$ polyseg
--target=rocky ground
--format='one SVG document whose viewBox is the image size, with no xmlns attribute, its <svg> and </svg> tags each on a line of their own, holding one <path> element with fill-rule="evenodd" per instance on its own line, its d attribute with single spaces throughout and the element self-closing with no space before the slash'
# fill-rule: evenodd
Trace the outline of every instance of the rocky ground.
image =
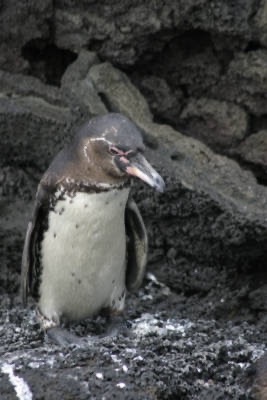
<svg viewBox="0 0 267 400">
<path fill-rule="evenodd" d="M 0 8 L 1 35 L 0 54 L 0 247 L 0 399 L 7 399 L 202 399 L 267 399 L 267 275 L 266 271 L 267 229 L 266 149 L 267 144 L 266 91 L 266 55 L 267 37 L 265 1 L 214 1 L 196 0 L 173 2 L 92 2 L 46 1 L 28 2 L 2 2 Z M 148 228 L 150 246 L 148 274 L 140 291 L 127 298 L 127 316 L 131 337 L 105 338 L 96 343 L 90 341 L 81 348 L 60 348 L 48 342 L 36 323 L 33 303 L 27 311 L 22 308 L 19 296 L 20 261 L 25 231 L 38 181 L 54 155 L 85 119 L 110 111 L 122 112 L 133 120 L 143 131 L 149 159 L 166 180 L 167 191 L 159 195 L 137 182 L 135 186 L 135 196 Z M 70 328 L 77 333 L 88 337 L 105 329 L 106 321 L 100 317 Z"/>
</svg>

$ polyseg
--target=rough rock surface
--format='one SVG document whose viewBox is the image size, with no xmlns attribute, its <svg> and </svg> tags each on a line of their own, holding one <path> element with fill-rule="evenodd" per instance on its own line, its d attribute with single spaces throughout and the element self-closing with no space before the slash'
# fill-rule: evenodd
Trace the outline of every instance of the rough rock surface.
<svg viewBox="0 0 267 400">
<path fill-rule="evenodd" d="M 146 76 L 140 81 L 139 85 L 145 97 L 145 98 L 149 98 L 150 102 L 149 104 L 152 112 L 156 117 L 156 120 L 163 122 L 170 123 L 175 123 L 177 116 L 180 112 L 182 107 L 181 101 L 183 97 L 182 91 L 178 88 L 174 93 L 170 87 L 165 80 L 156 76 Z"/>
<path fill-rule="evenodd" d="M 108 61 L 126 70 L 146 97 L 157 121 L 170 123 L 185 133 L 191 133 L 192 124 L 183 118 L 182 110 L 191 106 L 191 98 L 207 98 L 228 103 L 227 107 L 238 105 L 247 116 L 248 124 L 247 134 L 254 133 L 259 120 L 264 121 L 262 129 L 267 129 L 266 110 L 266 27 L 265 18 L 267 6 L 265 0 L 214 1 L 196 0 L 174 2 L 170 1 L 116 1 L 111 4 L 109 1 L 94 2 L 59 0 L 52 2 L 48 0 L 41 4 L 34 2 L 20 2 L 19 7 L 14 7 L 12 2 L 3 1 L 1 19 L 2 50 L 0 60 L 0 67 L 8 71 L 27 72 L 36 76 L 49 83 L 60 85 L 60 79 L 69 63 L 73 62 L 79 53 L 84 49 L 96 51 L 101 60 Z M 216 151 L 232 155 L 229 145 L 229 135 L 221 135 L 222 121 L 226 121 L 224 127 L 232 126 L 232 118 L 219 109 L 215 114 L 203 113 L 203 126 L 208 127 L 213 125 L 214 137 L 221 137 L 220 146 L 216 146 Z M 84 107 L 80 97 L 94 95 L 89 79 L 84 77 L 80 88 L 73 86 L 68 95 L 75 98 L 84 115 L 88 110 L 89 101 Z M 92 113 L 99 112 L 102 106 L 96 98 L 96 107 L 92 102 Z M 238 141 L 234 140 L 230 143 L 231 148 L 238 145 Z"/>
<path fill-rule="evenodd" d="M 260 138 L 267 129 L 266 104 L 266 0 L 214 1 L 201 0 L 108 2 L 58 0 L 51 2 L 21 2 L 17 5 L 3 0 L 0 5 L 1 38 L 0 75 L 0 341 L 0 397 L 4 399 L 112 398 L 133 399 L 266 399 L 267 277 L 266 272 L 267 240 L 267 193 Z M 34 317 L 34 303 L 26 310 L 22 309 L 19 297 L 20 262 L 24 235 L 38 181 L 53 156 L 86 118 L 109 111 L 119 111 L 133 119 L 143 131 L 147 150 L 147 157 L 165 178 L 167 185 L 166 193 L 159 195 L 136 181 L 134 194 L 147 225 L 150 244 L 148 274 L 141 289 L 127 298 L 127 316 L 132 336 L 90 342 L 82 348 L 63 349 L 45 342 Z M 188 112 L 193 105 L 198 111 L 195 123 L 219 141 L 207 143 L 218 152 L 226 153 L 241 164 L 215 153 L 197 140 L 182 135 L 179 131 L 195 130 Z M 87 335 L 104 332 L 107 321 L 99 318 L 71 327 L 77 334 Z"/>
<path fill-rule="evenodd" d="M 2 165 L 8 164 L 11 160 L 15 165 L 34 166 L 43 171 L 47 165 L 47 159 L 52 159 L 52 152 L 57 151 L 61 148 L 65 133 L 66 125 L 71 121 L 69 110 L 66 108 L 53 105 L 47 102 L 41 98 L 29 96 L 11 99 L 4 96 L 0 98 L 0 126 L 2 137 L 0 148 Z M 33 161 L 31 155 L 33 151 L 35 156 Z"/>
<path fill-rule="evenodd" d="M 247 131 L 248 122 L 246 113 L 239 107 L 233 104 L 205 98 L 195 99 L 193 98 L 188 101 L 187 105 L 183 110 L 180 116 L 182 124 L 184 124 L 189 135 L 195 137 L 208 145 L 212 148 L 222 151 L 226 148 L 230 148 L 241 142 L 244 138 Z"/>
<path fill-rule="evenodd" d="M 2 314 L 1 322 L 10 321 L 2 339 L 0 377 L 2 398 L 10 400 L 15 398 L 14 394 L 16 389 L 33 394 L 33 398 L 56 399 L 60 397 L 81 399 L 98 398 L 121 399 L 163 399 L 176 398 L 212 400 L 221 399 L 249 398 L 246 385 L 249 380 L 249 374 L 246 370 L 252 362 L 263 354 L 264 346 L 254 340 L 255 330 L 245 322 L 237 327 L 229 323 L 221 327 L 213 320 L 200 319 L 193 322 L 167 312 L 155 312 L 160 304 L 168 303 L 169 295 L 156 285 L 148 284 L 144 289 L 145 293 L 140 292 L 137 298 L 130 298 L 136 307 L 134 314 L 130 313 L 132 338 L 120 336 L 116 340 L 102 339 L 97 345 L 90 342 L 82 348 L 61 349 L 55 346 L 42 343 L 43 339 L 32 319 L 32 315 L 10 311 Z M 80 327 L 81 332 L 86 333 L 85 327 Z M 17 376 L 17 381 L 12 380 L 13 375 Z"/>
<path fill-rule="evenodd" d="M 252 167 L 258 179 L 263 182 L 266 182 L 267 176 L 267 130 L 262 130 L 246 138 L 236 150 L 236 154 L 240 157 L 242 161 Z"/>
<path fill-rule="evenodd" d="M 28 62 L 23 58 L 21 53 L 24 46 L 30 42 L 42 38 L 48 38 L 50 34 L 50 27 L 49 21 L 52 17 L 53 12 L 51 0 L 42 0 L 36 1 L 34 0 L 18 2 L 15 0 L 2 0 L 0 6 L 0 23 L 1 27 L 0 40 L 0 64 L 1 68 L 13 72 L 27 70 L 29 66 Z"/>
<path fill-rule="evenodd" d="M 235 55 L 229 64 L 226 74 L 222 76 L 217 86 L 212 88 L 212 92 L 215 97 L 220 96 L 229 101 L 233 101 L 247 109 L 252 115 L 257 116 L 266 114 L 266 99 L 267 77 L 266 67 L 267 63 L 267 50 L 260 49 L 244 53 L 240 52 L 235 54 Z"/>
<path fill-rule="evenodd" d="M 214 33 L 220 34 L 241 36 L 248 39 L 251 35 L 249 27 L 249 19 L 254 10 L 254 2 L 250 0 L 233 2 L 228 1 L 225 3 L 218 1 L 212 3 L 201 0 L 181 0 L 177 3 L 170 1 L 165 2 L 157 1 L 126 1 L 122 3 L 118 0 L 112 3 L 105 1 L 100 4 L 92 2 L 88 13 L 87 2 L 80 2 L 76 4 L 67 0 L 56 0 L 55 5 L 55 39 L 58 47 L 77 51 L 83 47 L 93 46 L 102 57 L 121 65 L 133 65 L 138 59 L 149 56 L 154 53 L 158 53 L 175 33 L 175 29 L 185 30 L 189 28 L 204 30 L 213 29 Z M 149 44 L 152 39 L 160 42 L 158 46 L 153 47 Z M 162 37 L 158 34 L 162 31 L 166 33 Z M 124 18 L 127 12 L 127 19 Z M 149 48 L 149 54 L 146 53 Z"/>
</svg>

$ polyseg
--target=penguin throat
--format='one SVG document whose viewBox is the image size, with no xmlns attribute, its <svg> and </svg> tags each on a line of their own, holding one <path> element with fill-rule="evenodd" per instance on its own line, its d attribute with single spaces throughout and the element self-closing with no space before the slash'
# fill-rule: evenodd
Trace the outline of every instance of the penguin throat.
<svg viewBox="0 0 267 400">
<path fill-rule="evenodd" d="M 82 181 L 73 180 L 67 177 L 57 188 L 57 193 L 60 193 L 60 197 L 65 194 L 71 195 L 77 192 L 96 193 L 117 189 L 129 188 L 131 185 L 131 180 L 125 180 L 114 183 L 115 182 L 103 182 L 91 181 L 91 182 L 80 180 Z"/>
</svg>

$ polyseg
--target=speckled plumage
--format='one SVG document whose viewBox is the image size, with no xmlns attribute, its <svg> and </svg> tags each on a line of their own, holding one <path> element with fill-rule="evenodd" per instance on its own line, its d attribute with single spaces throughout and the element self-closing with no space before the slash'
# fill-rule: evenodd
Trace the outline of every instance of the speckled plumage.
<svg viewBox="0 0 267 400">
<path fill-rule="evenodd" d="M 130 190 L 130 176 L 136 176 L 162 192 L 164 184 L 162 179 L 141 154 L 144 148 L 141 134 L 134 124 L 119 114 L 109 114 L 104 116 L 94 118 L 84 125 L 74 138 L 55 158 L 41 180 L 38 188 L 32 216 L 27 229 L 22 260 L 22 293 L 25 304 L 29 292 L 36 296 L 42 326 L 46 329 L 59 325 L 62 320 L 73 321 L 92 316 L 104 309 L 112 313 L 122 312 L 124 305 L 125 289 L 134 290 L 140 286 L 144 274 L 147 256 L 147 236 L 144 224 L 136 204 L 129 194 Z"/>
<path fill-rule="evenodd" d="M 41 262 L 43 270 L 40 286 L 40 296 L 38 304 L 41 313 L 58 324 L 61 318 L 69 320 L 79 320 L 94 315 L 104 308 L 116 312 L 120 311 L 124 308 L 125 288 L 126 254 L 126 239 L 124 217 L 125 208 L 128 199 L 129 189 L 122 189 L 93 194 L 77 192 L 72 198 L 67 196 L 62 200 L 58 201 L 53 211 L 49 212 L 49 229 L 45 232 L 41 247 Z M 55 265 L 61 265 L 60 269 L 55 268 Z"/>
</svg>

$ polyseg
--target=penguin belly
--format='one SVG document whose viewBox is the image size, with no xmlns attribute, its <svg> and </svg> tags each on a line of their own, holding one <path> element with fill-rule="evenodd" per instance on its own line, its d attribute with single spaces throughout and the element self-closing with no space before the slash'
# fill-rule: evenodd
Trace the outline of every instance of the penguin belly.
<svg viewBox="0 0 267 400">
<path fill-rule="evenodd" d="M 109 308 L 115 311 L 120 311 L 124 308 L 125 290 L 126 249 L 125 214 L 125 209 L 130 189 L 123 188 L 97 193 L 90 193 L 78 192 L 72 197 L 65 196 L 64 200 L 58 200 L 53 211 L 49 211 L 48 222 L 48 227 L 41 244 L 41 277 L 39 293 L 39 310 L 44 317 L 58 324 L 62 318 L 70 321 L 79 320 L 92 316 L 105 308 Z"/>
</svg>

